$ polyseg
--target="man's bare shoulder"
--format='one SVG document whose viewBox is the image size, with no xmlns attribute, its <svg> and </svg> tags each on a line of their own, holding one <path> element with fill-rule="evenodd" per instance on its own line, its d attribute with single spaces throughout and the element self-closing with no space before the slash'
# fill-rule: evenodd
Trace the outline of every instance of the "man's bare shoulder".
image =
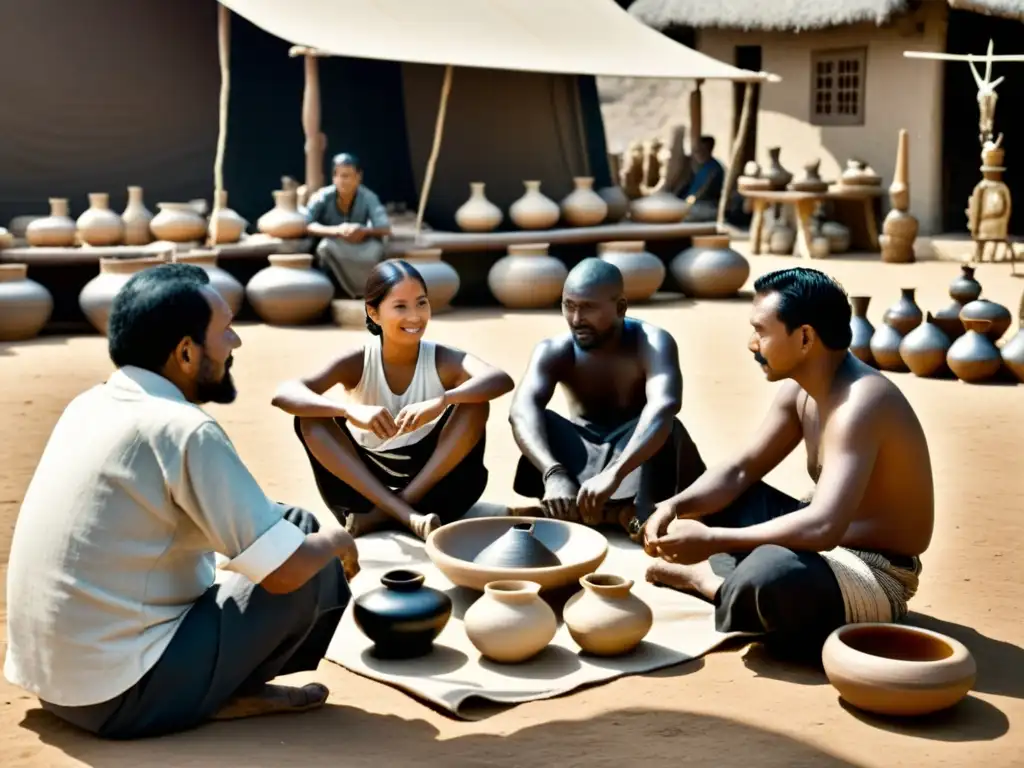
<svg viewBox="0 0 1024 768">
<path fill-rule="evenodd" d="M 845 385 L 846 391 L 845 404 L 849 414 L 857 420 L 874 424 L 882 428 L 891 423 L 894 416 L 905 416 L 914 412 L 903 391 L 879 371 L 861 365 L 849 377 Z"/>
<path fill-rule="evenodd" d="M 571 334 L 567 333 L 541 340 L 535 347 L 533 353 L 533 364 L 549 367 L 558 364 L 571 363 L 574 357 L 573 352 L 573 342 Z"/>
<path fill-rule="evenodd" d="M 650 352 L 657 354 L 674 354 L 677 349 L 677 344 L 673 335 L 664 329 L 646 321 L 630 318 L 630 322 L 635 324 L 639 331 L 639 337 Z"/>
</svg>

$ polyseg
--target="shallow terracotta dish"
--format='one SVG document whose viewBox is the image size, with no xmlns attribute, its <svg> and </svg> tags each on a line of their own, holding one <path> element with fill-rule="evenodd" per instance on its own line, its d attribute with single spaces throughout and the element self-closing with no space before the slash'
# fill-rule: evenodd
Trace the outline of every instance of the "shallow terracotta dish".
<svg viewBox="0 0 1024 768">
<path fill-rule="evenodd" d="M 833 632 L 825 642 L 822 652 L 823 667 L 829 680 L 844 700 L 857 708 L 883 715 L 922 715 L 948 708 L 960 701 L 973 687 L 976 675 L 975 660 L 967 648 L 957 640 L 923 628 L 883 623 L 845 625 Z"/>
<path fill-rule="evenodd" d="M 432 562 L 456 585 L 482 591 L 488 583 L 500 580 L 527 580 L 540 584 L 542 590 L 552 590 L 575 582 L 583 576 L 594 571 L 603 561 L 607 553 L 608 545 L 603 534 L 580 524 L 550 519 L 522 517 L 499 517 L 461 520 L 441 527 L 430 534 L 426 542 L 426 551 Z M 556 566 L 529 568 L 486 567 L 471 562 L 481 551 L 504 534 L 513 526 L 524 523 L 534 523 L 533 535 L 558 556 L 561 564 Z"/>
</svg>

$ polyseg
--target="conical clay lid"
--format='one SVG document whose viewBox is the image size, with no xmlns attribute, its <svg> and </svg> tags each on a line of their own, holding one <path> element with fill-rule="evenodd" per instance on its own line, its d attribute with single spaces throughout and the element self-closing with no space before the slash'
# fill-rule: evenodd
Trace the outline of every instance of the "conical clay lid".
<svg viewBox="0 0 1024 768">
<path fill-rule="evenodd" d="M 560 566 L 561 562 L 557 555 L 533 535 L 533 523 L 518 523 L 489 545 L 474 558 L 473 563 L 488 567 L 513 568 L 535 568 Z"/>
</svg>

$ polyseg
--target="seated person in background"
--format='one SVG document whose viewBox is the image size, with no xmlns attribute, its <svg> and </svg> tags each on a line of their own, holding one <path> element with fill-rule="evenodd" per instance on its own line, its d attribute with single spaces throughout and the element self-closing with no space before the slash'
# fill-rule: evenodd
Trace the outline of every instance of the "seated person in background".
<svg viewBox="0 0 1024 768">
<path fill-rule="evenodd" d="M 541 499 L 542 515 L 591 524 L 621 524 L 637 537 L 656 502 L 669 498 L 692 483 L 706 469 L 698 451 L 677 416 L 681 406 L 682 381 L 676 344 L 669 333 L 648 323 L 625 317 L 627 308 L 621 272 L 614 266 L 595 257 L 581 261 L 569 274 L 563 288 L 562 309 L 571 333 L 543 341 L 536 347 L 510 409 L 510 419 L 515 439 L 522 452 L 513 487 L 520 495 Z M 568 395 L 570 419 L 546 409 L 559 383 Z"/>
<path fill-rule="evenodd" d="M 306 208 L 307 228 L 308 235 L 321 238 L 316 251 L 321 268 L 334 277 L 342 291 L 350 298 L 360 298 L 369 273 L 385 256 L 386 244 L 384 239 L 390 234 L 391 228 L 387 211 L 377 195 L 362 184 L 362 169 L 358 158 L 349 153 L 340 153 L 333 158 L 332 184 L 322 188 L 312 195 Z"/>
<path fill-rule="evenodd" d="M 373 269 L 365 285 L 366 325 L 372 335 L 368 343 L 347 351 L 322 370 L 306 378 L 282 383 L 271 403 L 294 416 L 295 432 L 305 448 L 323 501 L 355 537 L 397 521 L 423 539 L 436 527 L 461 517 L 481 498 L 489 476 L 484 464 L 485 430 L 491 401 L 511 391 L 514 385 L 508 374 L 463 351 L 422 339 L 432 314 L 423 277 L 407 262 L 389 259 Z M 336 402 L 324 394 L 339 383 L 348 392 L 346 402 Z"/>
<path fill-rule="evenodd" d="M 237 394 L 230 373 L 233 352 L 240 344 L 229 309 L 201 268 L 170 263 L 134 275 L 114 298 L 109 323 L 109 353 L 117 369 L 106 381 L 77 396 L 58 419 L 27 490 L 15 528 L 7 577 L 7 680 L 40 697 L 42 707 L 62 719 L 102 737 L 121 739 L 160 735 L 193 727 L 204 721 L 316 708 L 324 703 L 329 691 L 315 682 L 298 688 L 267 684 L 274 676 L 318 668 L 350 596 L 347 580 L 359 570 L 354 541 L 344 530 L 321 531 L 311 513 L 270 502 L 243 464 L 223 429 L 198 406 L 205 402 L 231 403 Z M 215 584 L 215 552 L 226 557 L 227 578 Z"/>
<path fill-rule="evenodd" d="M 784 381 L 769 414 L 751 445 L 731 462 L 711 470 L 682 493 L 663 503 L 646 523 L 645 548 L 660 559 L 649 568 L 648 580 L 697 593 L 715 604 L 718 630 L 766 633 L 768 643 L 799 655 L 819 652 L 826 635 L 847 622 L 895 622 L 906 616 L 907 603 L 917 590 L 921 554 L 929 545 L 933 527 L 933 479 L 926 436 L 909 402 L 891 381 L 850 354 L 850 307 L 843 289 L 827 276 L 813 269 L 795 268 L 766 274 L 755 282 L 750 349 L 769 381 Z M 804 441 L 808 470 L 817 487 L 810 501 L 801 502 L 765 484 L 762 478 Z"/>
<path fill-rule="evenodd" d="M 710 136 L 701 136 L 693 153 L 693 174 L 689 183 L 677 194 L 692 205 L 685 220 L 695 222 L 707 222 L 716 220 L 719 201 L 725 179 L 724 167 L 712 156 L 716 141 Z"/>
</svg>

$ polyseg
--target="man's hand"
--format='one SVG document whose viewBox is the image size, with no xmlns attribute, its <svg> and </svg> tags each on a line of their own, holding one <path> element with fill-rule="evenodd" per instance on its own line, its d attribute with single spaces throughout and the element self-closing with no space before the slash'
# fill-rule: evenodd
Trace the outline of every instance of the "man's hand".
<svg viewBox="0 0 1024 768">
<path fill-rule="evenodd" d="M 347 531 L 341 529 L 337 531 L 337 538 L 335 544 L 335 552 L 338 558 L 341 560 L 346 578 L 350 581 L 359 573 L 360 569 L 358 552 L 355 540 Z"/>
<path fill-rule="evenodd" d="M 360 225 L 355 223 L 350 222 L 339 225 L 336 229 L 337 236 L 346 241 L 352 243 L 361 243 L 365 238 L 365 229 Z"/>
<path fill-rule="evenodd" d="M 685 565 L 693 565 L 704 561 L 719 551 L 710 532 L 710 528 L 703 523 L 692 519 L 677 519 L 670 523 L 667 534 L 649 543 L 660 557 L 669 562 Z"/>
<path fill-rule="evenodd" d="M 579 485 L 565 470 L 552 473 L 545 483 L 545 491 L 542 504 L 548 516 L 557 519 L 574 521 L 578 519 L 577 497 L 579 492 Z"/>
<path fill-rule="evenodd" d="M 398 429 L 392 414 L 384 407 L 356 404 L 345 406 L 345 412 L 347 420 L 356 427 L 372 432 L 381 439 L 388 439 L 398 434 Z"/>
<path fill-rule="evenodd" d="M 676 518 L 675 511 L 671 503 L 667 501 L 657 505 L 654 511 L 644 525 L 643 542 L 645 552 L 652 557 L 659 556 L 653 543 L 667 535 L 670 525 Z"/>
<path fill-rule="evenodd" d="M 605 470 L 586 481 L 582 485 L 577 496 L 577 504 L 581 518 L 585 524 L 596 524 L 600 522 L 600 516 L 605 504 L 621 483 L 612 469 Z"/>
<path fill-rule="evenodd" d="M 438 397 L 425 401 L 404 406 L 395 419 L 398 433 L 411 432 L 437 418 L 444 412 L 446 405 L 443 397 Z"/>
</svg>

